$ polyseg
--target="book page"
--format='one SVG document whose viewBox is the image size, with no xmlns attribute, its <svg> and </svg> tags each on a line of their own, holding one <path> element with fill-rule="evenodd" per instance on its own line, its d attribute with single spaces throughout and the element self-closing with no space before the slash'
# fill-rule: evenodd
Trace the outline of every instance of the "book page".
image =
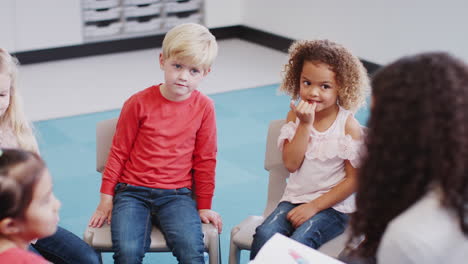
<svg viewBox="0 0 468 264">
<path fill-rule="evenodd" d="M 261 249 L 254 260 L 248 263 L 251 264 L 272 264 L 276 263 L 287 264 L 345 264 L 338 260 L 300 243 L 283 235 L 277 233 L 270 239 L 265 244 Z"/>
</svg>

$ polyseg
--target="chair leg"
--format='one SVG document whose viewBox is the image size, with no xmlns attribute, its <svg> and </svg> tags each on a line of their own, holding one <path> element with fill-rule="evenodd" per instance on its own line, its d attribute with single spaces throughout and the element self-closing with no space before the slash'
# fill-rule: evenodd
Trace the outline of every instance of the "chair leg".
<svg viewBox="0 0 468 264">
<path fill-rule="evenodd" d="M 213 237 L 210 238 L 210 242 L 208 246 L 209 262 L 209 264 L 221 264 L 221 257 L 220 238 L 218 234 L 217 233 L 218 237 L 217 238 L 213 238 Z"/>
<path fill-rule="evenodd" d="M 222 264 L 221 249 L 220 236 L 218 236 L 218 255 L 219 253 L 218 258 L 219 261 L 217 262 L 220 264 Z"/>
<path fill-rule="evenodd" d="M 240 252 L 241 252 L 240 248 L 235 245 L 231 239 L 230 244 L 229 260 L 229 264 L 239 264 L 240 262 Z"/>
<path fill-rule="evenodd" d="M 103 264 L 102 256 L 102 252 L 100 251 L 98 252 L 99 256 L 99 260 L 100 264 Z"/>
</svg>

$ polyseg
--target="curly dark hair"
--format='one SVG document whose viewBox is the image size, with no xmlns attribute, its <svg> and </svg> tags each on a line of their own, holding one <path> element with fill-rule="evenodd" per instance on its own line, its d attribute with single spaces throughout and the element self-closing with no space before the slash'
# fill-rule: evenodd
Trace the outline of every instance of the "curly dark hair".
<svg viewBox="0 0 468 264">
<path fill-rule="evenodd" d="M 327 40 L 314 40 L 312 41 L 297 41 L 292 44 L 289 49 L 289 58 L 288 62 L 284 67 L 284 77 L 280 89 L 295 99 L 299 98 L 300 78 L 304 61 L 314 61 L 323 63 L 329 65 L 331 69 L 335 74 L 337 82 L 339 86 L 338 93 L 338 101 L 339 105 L 346 109 L 354 111 L 365 104 L 365 100 L 369 93 L 369 80 L 367 71 L 359 59 L 350 53 L 350 51 L 337 43 Z"/>
<path fill-rule="evenodd" d="M 463 233 L 468 236 L 468 157 L 468 66 L 461 61 L 446 53 L 437 52 L 405 57 L 379 70 L 374 77 L 372 83 L 374 104 L 369 122 L 369 129 L 366 141 L 367 153 L 359 174 L 356 202 L 357 210 L 351 220 L 352 235 L 350 241 L 364 236 L 364 240 L 354 253 L 364 257 L 370 257 L 375 255 L 382 236 L 389 222 L 417 201 L 427 192 L 435 187 L 440 188 L 442 192 L 442 204 L 456 213 Z"/>
</svg>

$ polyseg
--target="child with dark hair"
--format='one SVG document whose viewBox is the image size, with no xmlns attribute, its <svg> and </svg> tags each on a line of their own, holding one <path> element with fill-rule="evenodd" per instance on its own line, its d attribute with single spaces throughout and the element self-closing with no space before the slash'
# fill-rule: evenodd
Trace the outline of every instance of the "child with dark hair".
<svg viewBox="0 0 468 264">
<path fill-rule="evenodd" d="M 0 263 L 10 263 L 35 264 L 48 263 L 45 259 L 26 250 L 32 240 L 52 235 L 56 232 L 58 221 L 58 211 L 61 203 L 54 196 L 52 190 L 52 181 L 43 161 L 36 153 L 13 149 L 0 149 Z"/>
<path fill-rule="evenodd" d="M 282 150 L 284 166 L 291 172 L 283 196 L 277 207 L 256 230 L 250 256 L 252 260 L 264 244 L 276 233 L 280 233 L 313 248 L 318 248 L 344 231 L 348 218 L 347 214 L 354 211 L 354 193 L 356 189 L 356 169 L 359 165 L 362 136 L 362 128 L 352 113 L 364 104 L 369 87 L 367 72 L 360 61 L 341 45 L 328 40 L 296 41 L 290 48 L 289 62 L 285 67 L 285 75 L 281 88 L 294 99 L 301 99 L 297 105 L 291 100 L 291 109 L 287 116 L 287 123 L 282 127 L 278 141 L 278 147 Z"/>
<path fill-rule="evenodd" d="M 367 154 L 360 171 L 356 201 L 357 210 L 351 221 L 352 239 L 364 238 L 360 244 L 348 257 L 348 263 L 414 263 L 465 263 L 468 257 L 468 152 L 468 65 L 446 53 L 426 53 L 400 59 L 380 70 L 373 79 L 373 106 L 369 123 L 369 130 L 367 140 Z"/>
</svg>

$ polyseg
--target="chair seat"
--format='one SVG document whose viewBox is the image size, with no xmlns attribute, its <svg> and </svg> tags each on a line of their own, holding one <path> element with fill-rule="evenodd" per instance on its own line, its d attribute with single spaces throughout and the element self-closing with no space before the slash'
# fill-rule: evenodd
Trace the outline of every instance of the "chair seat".
<svg viewBox="0 0 468 264">
<path fill-rule="evenodd" d="M 231 234 L 231 240 L 241 249 L 250 250 L 253 239 L 253 234 L 255 233 L 255 229 L 265 220 L 262 216 L 248 216 L 245 220 L 232 229 Z"/>
<path fill-rule="evenodd" d="M 329 241 L 321 246 L 318 250 L 323 253 L 329 256 L 337 258 L 336 257 L 342 252 L 346 245 L 350 236 L 350 229 L 349 225 L 348 225 L 344 232 L 340 235 Z"/>
<path fill-rule="evenodd" d="M 111 229 L 109 224 L 105 223 L 102 227 L 98 228 L 88 227 L 85 231 L 83 238 L 85 242 L 97 250 L 101 252 L 113 252 L 112 248 Z M 153 227 L 151 234 L 151 243 L 148 252 L 169 252 L 164 236 L 159 228 Z M 218 233 L 216 227 L 211 224 L 202 224 L 202 229 L 204 236 L 205 249 L 208 250 L 210 245 L 209 246 L 209 241 L 214 241 L 218 242 Z"/>
</svg>

